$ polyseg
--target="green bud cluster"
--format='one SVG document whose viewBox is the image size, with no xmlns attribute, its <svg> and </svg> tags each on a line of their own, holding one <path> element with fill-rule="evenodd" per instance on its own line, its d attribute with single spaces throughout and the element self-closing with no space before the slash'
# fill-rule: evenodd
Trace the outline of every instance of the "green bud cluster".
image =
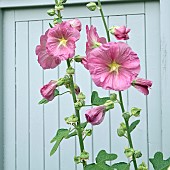
<svg viewBox="0 0 170 170">
<path fill-rule="evenodd" d="M 75 73 L 75 69 L 71 67 L 69 67 L 66 71 L 68 75 L 73 75 Z"/>
<path fill-rule="evenodd" d="M 148 169 L 145 163 L 143 161 L 142 164 L 139 165 L 138 170 L 148 170 Z"/>
<path fill-rule="evenodd" d="M 111 94 L 110 95 L 110 100 L 114 101 L 114 103 L 117 99 L 117 94 L 113 93 Z"/>
<path fill-rule="evenodd" d="M 125 148 L 125 151 L 124 152 L 127 158 L 131 158 L 133 156 L 134 152 L 135 152 L 133 148 Z"/>
<path fill-rule="evenodd" d="M 138 158 L 142 157 L 142 155 L 141 151 L 137 150 L 136 149 L 134 155 L 137 159 Z"/>
<path fill-rule="evenodd" d="M 105 110 L 108 111 L 114 108 L 114 102 L 111 100 L 107 100 L 104 104 L 105 108 L 106 106 Z"/>
<path fill-rule="evenodd" d="M 75 163 L 78 164 L 84 162 L 82 161 L 87 161 L 89 158 L 89 153 L 85 151 L 84 151 L 79 155 L 81 156 L 75 156 L 74 159 Z"/>
<path fill-rule="evenodd" d="M 82 99 L 81 99 L 77 100 L 77 101 L 74 105 L 76 109 L 81 110 L 79 109 L 85 105 L 85 101 Z"/>
<path fill-rule="evenodd" d="M 117 133 L 119 137 L 123 137 L 125 134 L 127 129 L 126 128 L 125 122 L 124 124 L 123 122 L 119 125 L 121 126 L 117 129 Z"/>
<path fill-rule="evenodd" d="M 92 134 L 92 129 L 87 129 L 83 131 L 84 136 L 91 136 Z"/>
<path fill-rule="evenodd" d="M 78 121 L 78 117 L 77 116 L 73 114 L 74 115 L 69 116 L 71 117 L 66 117 L 65 120 L 67 124 L 71 124 L 72 125 L 77 123 Z"/>
<path fill-rule="evenodd" d="M 81 100 L 82 99 L 83 100 L 87 97 L 81 92 L 77 95 L 77 99 Z"/>
</svg>

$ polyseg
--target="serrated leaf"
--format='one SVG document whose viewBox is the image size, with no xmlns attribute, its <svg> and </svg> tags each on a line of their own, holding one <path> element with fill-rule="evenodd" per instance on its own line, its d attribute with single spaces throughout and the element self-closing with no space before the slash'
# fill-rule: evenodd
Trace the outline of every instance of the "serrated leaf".
<svg viewBox="0 0 170 170">
<path fill-rule="evenodd" d="M 77 135 L 77 131 L 76 130 L 71 133 L 70 132 L 66 138 L 67 139 L 68 139 Z"/>
<path fill-rule="evenodd" d="M 50 157 L 51 156 L 55 153 L 59 146 L 62 140 L 67 137 L 70 131 L 67 129 L 59 129 L 57 132 L 56 136 L 51 140 L 51 143 L 56 142 L 52 149 L 50 153 Z"/>
<path fill-rule="evenodd" d="M 129 129 L 130 133 L 133 131 L 140 122 L 140 120 L 138 120 L 134 121 L 130 126 Z"/>
<path fill-rule="evenodd" d="M 101 150 L 98 154 L 96 159 L 96 163 L 102 163 L 107 161 L 111 161 L 117 159 L 117 155 L 115 154 L 108 154 L 105 150 Z"/>
<path fill-rule="evenodd" d="M 116 170 L 129 170 L 130 169 L 130 165 L 126 163 L 122 162 L 118 163 L 116 163 L 112 165 L 112 168 Z"/>
<path fill-rule="evenodd" d="M 49 101 L 47 99 L 43 98 L 41 101 L 40 100 L 38 104 L 47 104 Z"/>
<path fill-rule="evenodd" d="M 91 97 L 91 103 L 92 105 L 96 105 L 97 106 L 102 105 L 108 100 L 110 100 L 110 97 L 105 97 L 101 98 L 98 96 L 98 92 L 94 91 L 93 90 Z"/>
<path fill-rule="evenodd" d="M 154 158 L 153 159 L 149 159 L 153 166 L 155 170 L 167 170 L 168 168 L 169 166 L 170 168 L 170 158 L 166 160 L 163 159 L 163 153 L 159 152 L 157 152 L 154 156 Z"/>
</svg>

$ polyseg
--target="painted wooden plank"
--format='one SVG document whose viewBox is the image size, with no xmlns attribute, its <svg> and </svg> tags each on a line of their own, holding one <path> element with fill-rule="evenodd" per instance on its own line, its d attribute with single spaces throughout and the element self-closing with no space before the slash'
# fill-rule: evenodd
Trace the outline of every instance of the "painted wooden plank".
<svg viewBox="0 0 170 170">
<path fill-rule="evenodd" d="M 5 48 L 4 47 L 3 54 L 4 54 L 3 63 L 4 67 L 3 68 L 4 80 L 3 78 L 4 84 L 3 94 L 4 96 L 4 169 L 7 170 L 15 170 L 16 162 L 15 148 L 16 142 L 16 133 L 15 128 L 16 124 L 15 113 L 16 115 L 15 108 L 15 89 L 16 91 L 15 82 L 16 84 L 15 75 L 15 30 L 14 15 L 14 11 L 10 10 L 12 11 L 5 12 L 3 17 L 5 22 L 3 22 L 4 30 L 7 30 L 4 34 L 4 39 L 3 44 Z M 9 22 L 11 23 L 9 28 Z M 7 48 L 10 47 L 10 50 Z"/>
<path fill-rule="evenodd" d="M 134 14 L 143 13 L 144 11 L 144 4 L 141 2 L 137 3 L 121 3 L 121 6 L 120 3 L 110 4 L 103 4 L 103 9 L 106 16 L 115 15 L 119 15 Z M 41 7 L 43 8 L 27 9 L 17 9 L 15 14 L 16 20 L 16 21 L 35 20 L 51 19 L 54 17 L 49 17 L 47 14 L 47 10 L 50 8 Z M 85 5 L 78 5 L 74 6 L 66 6 L 64 12 L 63 10 L 62 14 L 64 17 L 65 18 L 75 18 L 79 17 L 79 18 L 83 17 L 87 17 L 100 16 L 100 14 L 98 10 L 91 12 L 87 9 Z M 23 11 L 25 13 L 27 13 L 27 15 L 23 15 Z"/>
<path fill-rule="evenodd" d="M 28 6 L 26 7 L 33 6 L 41 6 L 52 5 L 54 4 L 54 0 L 36 0 L 38 1 L 30 0 L 29 2 L 25 0 L 21 1 L 22 0 L 1 0 L 0 3 L 0 8 L 6 8 L 19 7 L 23 7 Z M 101 0 L 102 3 L 102 1 L 105 2 L 111 2 L 115 3 L 120 2 L 135 2 L 144 1 L 142 0 Z M 68 0 L 67 3 L 68 4 L 74 4 L 87 3 L 91 1 L 88 0 Z M 147 1 L 159 1 L 157 0 L 144 0 Z M 94 2 L 97 2 L 97 0 L 94 0 Z"/>
<path fill-rule="evenodd" d="M 4 155 L 3 146 L 4 145 L 3 140 L 3 130 L 4 132 L 3 126 L 3 122 L 4 124 L 3 119 L 3 55 L 2 50 L 3 48 L 1 43 L 0 48 L 0 97 L 1 95 L 0 100 L 0 169 L 3 169 L 3 161 L 4 157 L 3 159 Z M 2 11 L 0 8 L 0 42 L 2 42 L 2 35 L 3 35 L 2 33 L 3 29 L 2 24 L 3 26 L 2 17 Z"/>
<path fill-rule="evenodd" d="M 162 151 L 164 152 L 165 156 L 166 157 L 170 155 L 170 147 L 169 142 L 170 144 L 170 138 L 169 136 L 170 132 L 168 127 L 170 115 L 169 117 L 169 103 L 170 89 L 169 91 L 170 83 L 170 78 L 169 74 L 170 70 L 170 58 L 169 60 L 170 52 L 170 44 L 169 37 L 168 39 L 170 32 L 169 34 L 170 23 L 168 22 L 167 22 L 170 15 L 170 12 L 168 7 L 170 6 L 170 1 L 166 0 L 161 0 L 160 3 L 160 16 L 161 24 L 160 22 L 161 30 L 161 90 L 162 94 L 161 98 L 162 114 Z M 165 32 L 168 31 L 167 33 Z"/>
<path fill-rule="evenodd" d="M 45 157 L 44 156 L 44 134 L 43 129 L 44 131 L 43 125 L 44 127 L 43 111 L 43 107 L 39 105 L 38 104 L 38 99 L 41 99 L 41 94 L 40 96 L 39 90 L 42 85 L 43 79 L 43 74 L 42 70 L 38 65 L 37 60 L 37 56 L 35 56 L 35 46 L 40 43 L 39 42 L 39 38 L 42 32 L 42 22 L 40 21 L 38 22 L 29 22 L 29 31 L 28 29 L 29 43 L 29 63 L 25 63 L 29 65 L 29 79 L 30 95 L 29 99 L 30 107 L 30 115 L 29 119 L 30 127 L 30 139 L 29 143 L 30 147 L 30 169 L 32 170 L 41 169 L 43 170 L 44 168 Z"/>
<path fill-rule="evenodd" d="M 24 170 L 22 169 L 29 170 L 30 168 L 30 99 L 30 87 L 29 82 L 30 78 L 29 71 L 28 46 L 28 25 L 27 21 L 22 23 L 16 23 L 16 134 L 17 132 L 16 141 L 16 148 L 17 170 Z"/>
<path fill-rule="evenodd" d="M 53 101 L 44 106 L 44 122 L 45 144 L 45 168 L 46 170 L 50 169 L 51 170 L 60 169 L 60 159 L 59 155 L 60 151 L 58 149 L 57 151 L 54 155 L 50 157 L 50 152 L 53 146 L 54 145 L 50 143 L 51 140 L 55 135 L 59 127 L 59 117 L 60 119 L 59 110 L 60 106 L 59 105 L 59 100 L 57 96 Z M 45 84 L 52 80 L 56 80 L 58 79 L 59 69 L 57 68 L 50 70 L 45 70 L 44 73 L 44 84 Z M 49 21 L 43 21 L 43 35 L 49 27 Z"/>
<path fill-rule="evenodd" d="M 147 164 L 148 162 L 148 138 L 147 134 L 148 120 L 147 114 L 148 116 L 147 107 L 147 101 L 145 96 L 132 87 L 129 91 L 129 95 L 128 108 L 129 112 L 132 107 L 137 107 L 142 109 L 140 120 L 141 121 L 136 130 L 132 133 L 132 137 L 134 142 L 134 146 L 136 150 L 140 150 L 144 154 L 143 155 L 142 159 L 138 159 L 138 163 L 140 163 L 144 160 Z M 147 73 L 146 74 L 147 70 L 145 56 L 145 20 L 144 15 L 135 15 L 133 16 L 127 16 L 127 25 L 131 30 L 130 38 L 128 41 L 128 43 L 132 48 L 138 55 L 140 59 L 141 69 L 141 73 L 140 71 L 139 77 L 145 78 Z M 133 118 L 132 121 L 136 120 L 136 118 Z"/>
<path fill-rule="evenodd" d="M 114 110 L 111 111 L 111 115 L 110 119 L 111 123 L 111 152 L 114 153 L 118 154 L 118 157 L 117 162 L 122 161 L 127 161 L 127 158 L 125 156 L 124 151 L 123 153 L 124 147 L 128 146 L 127 145 L 127 143 L 126 139 L 125 139 L 118 137 L 117 132 L 117 128 L 119 128 L 121 122 L 123 122 L 122 113 L 119 104 L 115 104 L 115 106 Z M 124 16 L 112 16 L 110 17 L 109 18 L 109 27 L 116 26 L 126 25 L 126 17 Z M 126 108 L 127 108 L 127 92 L 123 92 L 123 96 Z M 115 36 L 111 35 L 111 41 L 118 41 L 113 37 Z M 113 93 L 113 91 L 110 92 Z"/>
</svg>

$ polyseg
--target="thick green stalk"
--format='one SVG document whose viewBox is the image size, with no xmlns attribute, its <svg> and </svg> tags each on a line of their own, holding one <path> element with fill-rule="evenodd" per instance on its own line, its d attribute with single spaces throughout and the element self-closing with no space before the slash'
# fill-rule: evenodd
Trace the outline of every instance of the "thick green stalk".
<svg viewBox="0 0 170 170">
<path fill-rule="evenodd" d="M 98 0 L 98 4 L 99 8 L 102 18 L 106 32 L 108 41 L 109 42 L 111 41 L 109 32 L 106 21 L 104 15 L 102 8 L 102 4 L 101 4 L 100 0 Z M 124 119 L 125 121 L 126 126 L 127 130 L 127 136 L 130 148 L 134 149 L 133 148 L 133 145 L 131 136 L 129 128 L 129 123 L 128 121 Z M 119 92 L 120 104 L 122 112 L 123 114 L 125 111 L 123 101 L 122 94 L 120 90 Z M 137 170 L 137 164 L 135 156 L 133 154 L 133 162 L 135 170 Z"/>
</svg>

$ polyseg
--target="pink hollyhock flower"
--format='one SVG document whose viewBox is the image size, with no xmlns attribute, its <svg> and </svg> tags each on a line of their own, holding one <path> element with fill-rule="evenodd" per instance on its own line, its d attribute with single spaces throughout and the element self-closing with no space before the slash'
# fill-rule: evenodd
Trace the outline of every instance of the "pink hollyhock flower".
<svg viewBox="0 0 170 170">
<path fill-rule="evenodd" d="M 148 95 L 149 93 L 148 87 L 149 88 L 151 88 L 152 84 L 152 81 L 141 78 L 136 78 L 133 82 L 132 84 L 137 90 L 141 92 L 145 95 Z"/>
<path fill-rule="evenodd" d="M 74 19 L 66 21 L 69 22 L 72 27 L 78 29 L 76 30 L 81 31 L 82 27 L 82 25 L 79 19 Z"/>
<path fill-rule="evenodd" d="M 101 46 L 102 44 L 106 43 L 106 39 L 103 37 L 100 38 L 97 33 L 96 28 L 93 26 L 90 27 L 90 30 L 87 24 L 86 28 L 87 38 L 88 43 L 87 41 L 86 46 L 86 55 L 94 49 Z"/>
<path fill-rule="evenodd" d="M 56 24 L 55 27 L 50 29 L 48 33 L 47 46 L 48 52 L 52 55 L 61 59 L 61 60 L 65 60 L 74 56 L 75 52 L 75 48 L 76 48 L 75 42 L 80 38 L 80 33 L 77 29 L 72 27 L 68 22 L 63 22 L 60 24 Z"/>
<path fill-rule="evenodd" d="M 52 69 L 59 65 L 61 62 L 61 60 L 57 57 L 52 56 L 54 55 L 49 55 L 46 49 L 47 36 L 48 32 L 47 30 L 44 36 L 43 34 L 40 38 L 40 46 L 39 44 L 36 48 L 36 55 L 38 55 L 38 61 L 42 68 L 45 69 Z"/>
<path fill-rule="evenodd" d="M 128 34 L 130 31 L 130 29 L 125 27 L 126 26 L 121 26 L 119 27 L 113 27 L 113 31 L 112 29 L 111 33 L 114 34 L 117 40 L 128 40 L 129 39 L 129 35 Z"/>
<path fill-rule="evenodd" d="M 83 60 L 81 62 L 88 71 L 88 67 L 87 56 L 81 59 Z"/>
<path fill-rule="evenodd" d="M 85 115 L 87 122 L 91 123 L 93 125 L 98 125 L 103 121 L 105 114 L 105 107 L 103 104 L 102 106 L 98 106 L 94 108 L 92 108 L 86 111 Z"/>
<path fill-rule="evenodd" d="M 131 85 L 132 81 L 136 78 L 140 71 L 140 61 L 136 53 L 132 51 L 132 49 L 125 43 L 121 42 L 115 43 L 117 42 L 109 42 L 111 43 L 104 44 L 100 47 L 93 50 L 93 51 L 89 53 L 88 58 L 88 68 L 92 77 L 93 80 L 96 85 L 103 88 L 107 90 L 113 90 L 120 91 L 128 89 Z"/>
<path fill-rule="evenodd" d="M 54 93 L 57 86 L 57 81 L 55 81 L 51 80 L 50 82 L 42 87 L 40 91 L 42 96 L 49 101 L 53 100 L 54 98 Z"/>
</svg>

